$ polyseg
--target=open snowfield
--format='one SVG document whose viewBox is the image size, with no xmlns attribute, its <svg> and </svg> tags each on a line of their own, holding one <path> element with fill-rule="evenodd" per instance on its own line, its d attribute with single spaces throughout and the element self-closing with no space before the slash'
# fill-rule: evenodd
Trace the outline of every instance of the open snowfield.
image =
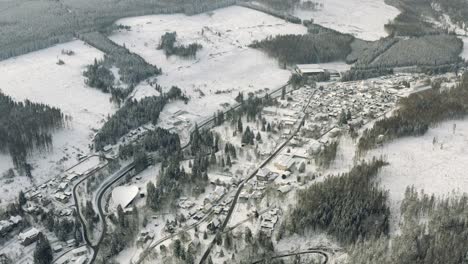
<svg viewBox="0 0 468 264">
<path fill-rule="evenodd" d="M 365 40 L 377 40 L 388 35 L 384 29 L 384 24 L 393 19 L 400 13 L 399 10 L 384 3 L 384 0 L 314 0 L 314 2 L 323 4 L 323 8 L 317 11 L 307 10 L 297 8 L 294 12 L 294 15 L 302 19 L 313 19 L 315 23 L 325 26 L 344 33 L 349 33 Z"/>
<path fill-rule="evenodd" d="M 213 12 L 192 16 L 187 16 L 182 14 L 166 15 L 156 15 L 128 18 L 117 21 L 116 23 L 131 26 L 131 31 L 119 31 L 109 38 L 121 45 L 125 44 L 131 51 L 137 53 L 150 63 L 162 68 L 164 74 L 158 78 L 158 82 L 163 88 L 167 89 L 174 85 L 179 87 L 193 99 L 186 105 L 182 104 L 171 104 L 179 110 L 187 110 L 193 114 L 192 118 L 199 121 L 221 108 L 220 104 L 227 103 L 234 104 L 234 98 L 240 91 L 249 92 L 267 88 L 274 89 L 286 83 L 290 75 L 289 70 L 281 70 L 276 60 L 269 58 L 261 52 L 246 47 L 255 40 L 260 40 L 272 35 L 285 34 L 306 34 L 306 28 L 301 25 L 292 24 L 264 13 L 241 7 L 234 6 L 217 10 Z M 196 59 L 185 59 L 174 56 L 167 58 L 162 50 L 156 50 L 163 33 L 177 31 L 177 36 L 179 44 L 186 44 L 196 42 L 202 45 L 203 49 L 198 52 Z M 149 87 L 143 87 L 145 92 L 136 91 L 136 94 L 146 94 Z M 206 95 L 201 96 L 199 90 Z M 166 109 L 171 112 L 170 106 Z"/>
<path fill-rule="evenodd" d="M 468 176 L 466 172 L 468 171 L 468 120 L 456 120 L 445 122 L 438 126 L 429 130 L 427 134 L 421 137 L 410 137 L 401 139 L 375 150 L 368 154 L 369 158 L 373 156 L 384 156 L 390 164 L 382 169 L 379 174 L 379 178 L 383 187 L 389 190 L 389 197 L 391 201 L 391 208 L 393 217 L 398 217 L 400 204 L 403 198 L 407 186 L 414 185 L 417 190 L 424 190 L 425 193 L 443 196 L 454 192 L 460 194 L 468 191 Z M 454 133 L 453 127 L 456 123 L 456 128 Z M 432 143 L 435 137 L 435 144 Z"/>
<path fill-rule="evenodd" d="M 93 62 L 94 58 L 101 58 L 104 54 L 80 41 L 73 41 L 0 62 L 0 89 L 6 94 L 11 96 L 16 100 L 23 100 L 28 99 L 34 102 L 45 103 L 61 109 L 63 113 L 72 117 L 70 127 L 53 133 L 53 142 L 54 148 L 53 153 L 34 153 L 29 159 L 34 164 L 33 179 L 35 184 L 41 183 L 76 163 L 78 153 L 85 154 L 89 152 L 88 146 L 91 142 L 92 129 L 98 129 L 107 115 L 112 114 L 115 110 L 109 100 L 109 96 L 97 90 L 86 86 L 82 74 L 85 66 Z M 13 183 L 6 185 L 2 182 L 2 191 L 0 191 L 0 199 L 13 199 L 21 188 L 27 188 L 30 184 L 25 177 L 16 177 Z M 13 166 L 9 155 L 0 154 L 0 174 Z M 74 56 L 61 55 L 61 49 L 71 50 L 75 52 Z M 60 66 L 55 63 L 61 58 L 66 64 Z M 68 157 L 63 162 L 59 162 L 63 157 Z"/>
</svg>

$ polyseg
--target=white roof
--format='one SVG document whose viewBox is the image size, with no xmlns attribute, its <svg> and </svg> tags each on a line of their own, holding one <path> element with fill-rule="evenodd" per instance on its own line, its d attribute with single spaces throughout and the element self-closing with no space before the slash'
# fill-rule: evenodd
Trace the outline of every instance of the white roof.
<svg viewBox="0 0 468 264">
<path fill-rule="evenodd" d="M 21 233 L 18 235 L 19 239 L 23 241 L 28 238 L 33 237 L 39 234 L 40 232 L 39 230 L 35 228 L 32 228 L 27 231 L 22 233 Z"/>
<path fill-rule="evenodd" d="M 137 186 L 119 186 L 115 188 L 114 188 L 112 192 L 112 201 L 115 209 L 119 204 L 123 208 L 127 207 L 135 198 L 138 194 L 139 190 Z"/>
<path fill-rule="evenodd" d="M 297 64 L 296 66 L 299 71 L 303 73 L 324 73 L 325 71 L 324 69 L 315 64 Z"/>
</svg>

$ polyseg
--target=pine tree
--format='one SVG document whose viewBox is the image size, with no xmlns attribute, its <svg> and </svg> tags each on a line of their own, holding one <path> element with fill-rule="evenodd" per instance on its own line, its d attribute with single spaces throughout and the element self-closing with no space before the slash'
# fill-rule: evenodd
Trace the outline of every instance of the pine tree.
<svg viewBox="0 0 468 264">
<path fill-rule="evenodd" d="M 22 190 L 19 192 L 18 201 L 19 205 L 21 206 L 25 205 L 27 201 L 25 195 L 23 191 Z"/>
<path fill-rule="evenodd" d="M 256 140 L 259 141 L 261 141 L 262 140 L 260 132 L 258 132 L 256 136 Z"/>
<path fill-rule="evenodd" d="M 243 126 L 241 118 L 239 118 L 238 121 L 237 126 L 237 130 L 242 133 L 243 131 Z"/>
<path fill-rule="evenodd" d="M 34 264 L 48 264 L 52 263 L 53 258 L 52 251 L 50 244 L 47 238 L 41 233 L 38 235 L 38 239 L 34 253 Z"/>
</svg>

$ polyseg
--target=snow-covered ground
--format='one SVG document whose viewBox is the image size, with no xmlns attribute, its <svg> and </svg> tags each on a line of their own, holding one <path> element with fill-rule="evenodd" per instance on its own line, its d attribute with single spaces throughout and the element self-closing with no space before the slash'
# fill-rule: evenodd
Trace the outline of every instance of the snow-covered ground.
<svg viewBox="0 0 468 264">
<path fill-rule="evenodd" d="M 455 120 L 445 122 L 436 127 L 429 130 L 426 135 L 419 137 L 410 137 L 399 139 L 369 153 L 367 157 L 378 156 L 384 156 L 390 164 L 382 169 L 379 174 L 379 178 L 384 188 L 389 190 L 389 197 L 391 201 L 391 208 L 393 217 L 399 217 L 399 208 L 407 186 L 413 186 L 419 190 L 423 189 L 425 193 L 438 195 L 439 196 L 447 195 L 453 192 L 458 193 L 468 192 L 468 178 L 466 174 L 468 167 L 467 158 L 468 160 L 468 120 Z M 457 125 L 454 131 L 454 124 Z"/>
<path fill-rule="evenodd" d="M 462 39 L 463 43 L 463 49 L 461 54 L 460 55 L 463 59 L 468 60 L 468 37 L 459 37 Z"/>
<path fill-rule="evenodd" d="M 281 69 L 275 59 L 268 58 L 263 52 L 246 47 L 255 40 L 260 40 L 270 36 L 281 34 L 305 34 L 307 30 L 304 26 L 292 24 L 278 18 L 246 8 L 234 6 L 217 10 L 209 14 L 203 14 L 192 16 L 187 16 L 182 14 L 166 15 L 156 15 L 128 18 L 117 21 L 116 23 L 131 26 L 131 31 L 122 30 L 109 37 L 117 43 L 126 46 L 133 52 L 137 53 L 150 63 L 162 68 L 164 74 L 158 77 L 158 84 L 167 89 L 174 85 L 179 87 L 192 98 L 188 104 L 176 103 L 166 107 L 164 111 L 186 110 L 192 114 L 189 118 L 196 121 L 212 116 L 215 111 L 222 108 L 220 104 L 227 103 L 232 104 L 239 91 L 252 92 L 266 88 L 274 89 L 286 83 L 290 75 L 290 71 Z M 197 59 L 184 59 L 176 56 L 166 57 L 163 51 L 156 49 L 163 33 L 177 31 L 178 43 L 185 44 L 197 42 L 204 47 L 197 54 Z M 141 86 L 146 91 L 140 92 L 137 86 L 136 95 L 146 94 L 150 88 Z"/>
<path fill-rule="evenodd" d="M 34 183 L 39 184 L 56 175 L 59 171 L 63 171 L 77 162 L 77 154 L 85 154 L 89 152 L 88 146 L 91 142 L 92 130 L 100 127 L 104 119 L 116 110 L 109 101 L 109 96 L 97 90 L 86 86 L 82 74 L 85 66 L 93 62 L 94 58 L 100 58 L 104 55 L 99 51 L 87 45 L 80 41 L 76 40 L 0 62 L 0 89 L 6 94 L 11 96 L 16 100 L 23 100 L 28 99 L 34 102 L 45 103 L 61 109 L 64 114 L 73 117 L 69 127 L 53 133 L 53 153 L 35 153 L 29 158 L 35 168 L 32 173 Z M 31 184 L 26 177 L 15 177 L 13 183 L 7 184 L 2 180 L 2 189 L 0 193 L 0 199 L 5 200 L 14 199 L 20 189 L 28 188 Z M 12 167 L 12 163 L 9 155 L 0 154 L 0 174 Z M 62 49 L 75 51 L 75 55 L 69 56 L 61 54 Z M 58 59 L 64 60 L 65 65 L 56 65 Z"/>
<path fill-rule="evenodd" d="M 384 0 L 315 0 L 313 1 L 324 5 L 318 10 L 306 10 L 298 8 L 294 11 L 294 15 L 302 19 L 313 19 L 315 23 L 325 26 L 344 33 L 349 33 L 365 40 L 375 40 L 388 35 L 384 29 L 384 25 L 394 18 L 400 13 L 399 10 L 384 3 Z"/>
</svg>

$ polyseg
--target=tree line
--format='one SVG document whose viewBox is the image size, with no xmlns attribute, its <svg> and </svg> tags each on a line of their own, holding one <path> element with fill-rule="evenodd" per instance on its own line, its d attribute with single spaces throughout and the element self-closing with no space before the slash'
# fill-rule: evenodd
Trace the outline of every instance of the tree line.
<svg viewBox="0 0 468 264">
<path fill-rule="evenodd" d="M 26 174 L 30 174 L 30 167 L 27 161 L 27 157 L 33 150 L 48 151 L 52 149 L 52 137 L 51 132 L 64 126 L 68 118 L 62 113 L 60 109 L 40 103 L 34 103 L 28 100 L 21 102 L 16 102 L 10 97 L 0 92 L 0 125 L 0 151 L 9 153 L 13 161 L 14 166 L 21 170 L 26 170 Z"/>
</svg>

